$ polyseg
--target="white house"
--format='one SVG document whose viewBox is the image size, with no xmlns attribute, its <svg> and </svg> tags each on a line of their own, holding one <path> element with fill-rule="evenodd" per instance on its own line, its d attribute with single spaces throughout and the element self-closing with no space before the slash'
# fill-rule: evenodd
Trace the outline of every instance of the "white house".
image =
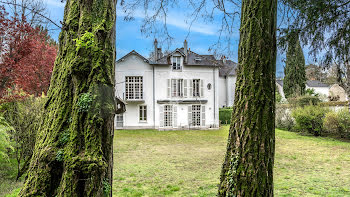
<svg viewBox="0 0 350 197">
<path fill-rule="evenodd" d="M 285 99 L 285 95 L 283 89 L 283 80 L 279 79 L 276 79 L 276 87 L 279 93 L 282 97 L 284 99 Z"/>
<path fill-rule="evenodd" d="M 330 89 L 330 86 L 317 80 L 307 80 L 305 86 L 306 84 L 306 89 L 314 89 L 314 92 L 318 94 L 324 98 L 328 98 Z M 279 93 L 281 94 L 282 98 L 286 98 L 285 97 L 283 89 L 283 80 L 279 79 L 277 79 L 276 82 L 276 86 Z"/>
<path fill-rule="evenodd" d="M 329 94 L 330 86 L 327 84 L 321 82 L 317 80 L 307 80 L 306 83 L 306 89 L 314 89 L 315 93 L 317 93 L 325 98 L 328 98 Z"/>
<path fill-rule="evenodd" d="M 219 124 L 219 107 L 230 106 L 233 104 L 234 85 L 236 77 L 234 71 L 236 64 L 229 60 L 224 59 L 218 60 L 212 55 L 200 55 L 188 49 L 186 39 L 182 48 L 178 48 L 169 54 L 163 56 L 161 49 L 159 47 L 156 39 L 154 45 L 153 59 L 147 59 L 135 51 L 132 51 L 117 61 L 115 73 L 116 77 L 116 97 L 122 100 L 126 103 L 126 113 L 116 115 L 115 124 L 116 128 L 131 129 L 143 129 L 148 128 L 161 129 L 197 129 L 218 128 Z"/>
</svg>

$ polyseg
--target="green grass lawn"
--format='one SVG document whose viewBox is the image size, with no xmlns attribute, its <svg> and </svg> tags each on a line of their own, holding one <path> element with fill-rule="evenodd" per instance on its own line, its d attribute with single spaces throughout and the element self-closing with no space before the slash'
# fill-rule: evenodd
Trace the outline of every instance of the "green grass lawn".
<svg viewBox="0 0 350 197">
<path fill-rule="evenodd" d="M 114 158 L 114 169 L 113 196 L 215 196 L 222 162 L 224 157 L 228 132 L 228 127 L 226 126 L 219 130 L 201 131 L 166 131 L 144 130 L 118 130 L 115 135 Z M 350 143 L 344 142 L 329 138 L 321 138 L 302 136 L 295 133 L 280 130 L 276 130 L 276 142 L 275 175 L 275 196 L 350 196 Z"/>
<path fill-rule="evenodd" d="M 219 130 L 201 131 L 202 130 L 188 131 L 127 130 L 119 130 L 115 132 L 113 196 L 215 196 L 222 162 L 224 157 L 228 132 L 228 127 L 226 126 Z M 319 138 L 299 135 L 299 134 L 280 130 L 276 130 L 276 141 L 275 176 L 274 183 L 276 196 L 350 196 L 350 143 L 340 141 L 330 138 Z M 10 193 L 14 189 L 21 187 L 22 182 L 15 182 L 8 179 L 3 175 L 10 176 L 13 166 L 9 164 L 0 167 L 0 196 Z"/>
</svg>

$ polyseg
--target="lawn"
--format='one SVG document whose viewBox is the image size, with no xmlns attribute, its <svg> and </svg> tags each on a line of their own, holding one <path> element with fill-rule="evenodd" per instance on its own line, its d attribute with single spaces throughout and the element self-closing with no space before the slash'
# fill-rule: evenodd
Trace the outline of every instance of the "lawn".
<svg viewBox="0 0 350 197">
<path fill-rule="evenodd" d="M 199 130 L 191 131 L 166 131 L 144 130 L 118 130 L 115 134 L 114 158 L 115 162 L 114 171 L 113 196 L 215 196 L 221 167 L 225 151 L 228 127 L 226 126 L 219 130 L 203 131 Z M 299 135 L 295 133 L 280 130 L 276 130 L 275 188 L 275 196 L 350 196 L 350 143 L 328 138 L 319 138 Z"/>
<path fill-rule="evenodd" d="M 113 196 L 216 196 L 218 180 L 225 151 L 228 127 L 226 126 L 219 130 L 201 131 L 202 130 L 188 131 L 128 130 L 117 130 L 115 134 L 114 159 Z M 350 143 L 328 138 L 305 136 L 290 132 L 280 130 L 276 130 L 276 142 L 275 175 L 275 196 L 350 196 Z M 16 182 L 5 179 L 4 174 L 10 175 L 9 171 L 0 173 L 0 197 L 12 190 L 21 186 L 22 182 Z M 10 166 L 3 166 L 1 170 L 10 169 Z"/>
</svg>

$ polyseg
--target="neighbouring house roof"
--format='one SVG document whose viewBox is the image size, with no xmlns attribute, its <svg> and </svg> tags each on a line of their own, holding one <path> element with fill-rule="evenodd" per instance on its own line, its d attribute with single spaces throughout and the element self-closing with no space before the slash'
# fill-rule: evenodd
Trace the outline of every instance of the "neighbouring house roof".
<svg viewBox="0 0 350 197">
<path fill-rule="evenodd" d="M 283 80 L 279 79 L 277 79 L 276 82 L 277 83 L 281 86 L 283 87 Z"/>
<path fill-rule="evenodd" d="M 118 60 L 117 59 L 117 63 L 122 62 L 120 61 L 125 61 L 123 60 L 131 55 L 135 55 L 139 57 L 145 61 L 145 62 L 149 63 L 149 60 L 138 53 L 134 50 L 130 52 L 129 53 L 122 57 Z"/>
<path fill-rule="evenodd" d="M 306 83 L 307 86 L 310 87 L 328 87 L 330 86 L 317 80 L 308 80 Z"/>
</svg>

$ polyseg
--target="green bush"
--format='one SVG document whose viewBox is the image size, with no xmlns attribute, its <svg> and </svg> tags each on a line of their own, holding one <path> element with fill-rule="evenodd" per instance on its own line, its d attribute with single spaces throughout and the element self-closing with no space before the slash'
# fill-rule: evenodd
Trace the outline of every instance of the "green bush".
<svg viewBox="0 0 350 197">
<path fill-rule="evenodd" d="M 276 128 L 283 129 L 290 131 L 292 130 L 295 124 L 293 119 L 291 116 L 290 112 L 288 108 L 282 107 L 278 105 L 277 107 L 276 105 L 275 118 L 275 122 Z"/>
<path fill-rule="evenodd" d="M 318 105 L 321 101 L 318 96 L 303 95 L 305 96 L 301 96 L 293 98 L 289 98 L 288 101 L 292 106 L 299 107 L 303 107 L 307 105 Z"/>
<path fill-rule="evenodd" d="M 17 174 L 17 179 L 23 175 L 29 167 L 29 163 L 32 156 L 33 151 L 35 144 L 36 133 L 40 126 L 43 115 L 43 106 L 47 98 L 41 97 L 36 98 L 34 97 L 27 97 L 27 98 L 20 100 L 5 103 L 1 105 L 1 109 L 2 113 L 6 120 L 14 129 L 10 132 L 8 132 L 15 151 L 15 157 L 17 161 L 18 165 Z"/>
<path fill-rule="evenodd" d="M 13 190 L 11 194 L 8 194 L 4 197 L 17 197 L 19 194 L 21 190 L 21 188 L 16 188 L 18 189 Z"/>
<path fill-rule="evenodd" d="M 334 134 L 342 138 L 350 138 L 350 114 L 348 110 L 347 109 L 343 109 L 337 112 L 328 112 L 324 120 L 324 127 L 327 132 Z"/>
<path fill-rule="evenodd" d="M 223 108 L 219 110 L 219 119 L 221 123 L 222 124 L 230 124 L 231 122 L 232 113 L 233 109 L 231 108 Z"/>
<path fill-rule="evenodd" d="M 12 131 L 13 129 L 14 128 L 10 126 L 5 119 L 5 118 L 0 116 L 0 162 L 7 161 L 9 161 L 9 150 L 12 151 L 13 151 L 13 147 L 11 145 L 9 138 L 8 132 Z"/>
<path fill-rule="evenodd" d="M 340 129 L 341 129 L 340 126 L 339 120 L 336 112 L 332 111 L 331 111 L 327 113 L 326 112 L 323 124 L 324 128 L 327 133 L 334 134 L 338 134 Z"/>
<path fill-rule="evenodd" d="M 328 110 L 318 106 L 309 105 L 304 107 L 299 107 L 293 110 L 292 112 L 292 116 L 296 122 L 295 129 L 299 131 L 306 132 L 313 134 L 315 136 L 320 136 L 323 130 L 323 120 Z"/>
<path fill-rule="evenodd" d="M 350 114 L 348 110 L 349 109 L 342 109 L 337 113 L 340 126 L 341 129 L 339 133 L 340 137 L 345 138 L 350 138 Z"/>
</svg>

